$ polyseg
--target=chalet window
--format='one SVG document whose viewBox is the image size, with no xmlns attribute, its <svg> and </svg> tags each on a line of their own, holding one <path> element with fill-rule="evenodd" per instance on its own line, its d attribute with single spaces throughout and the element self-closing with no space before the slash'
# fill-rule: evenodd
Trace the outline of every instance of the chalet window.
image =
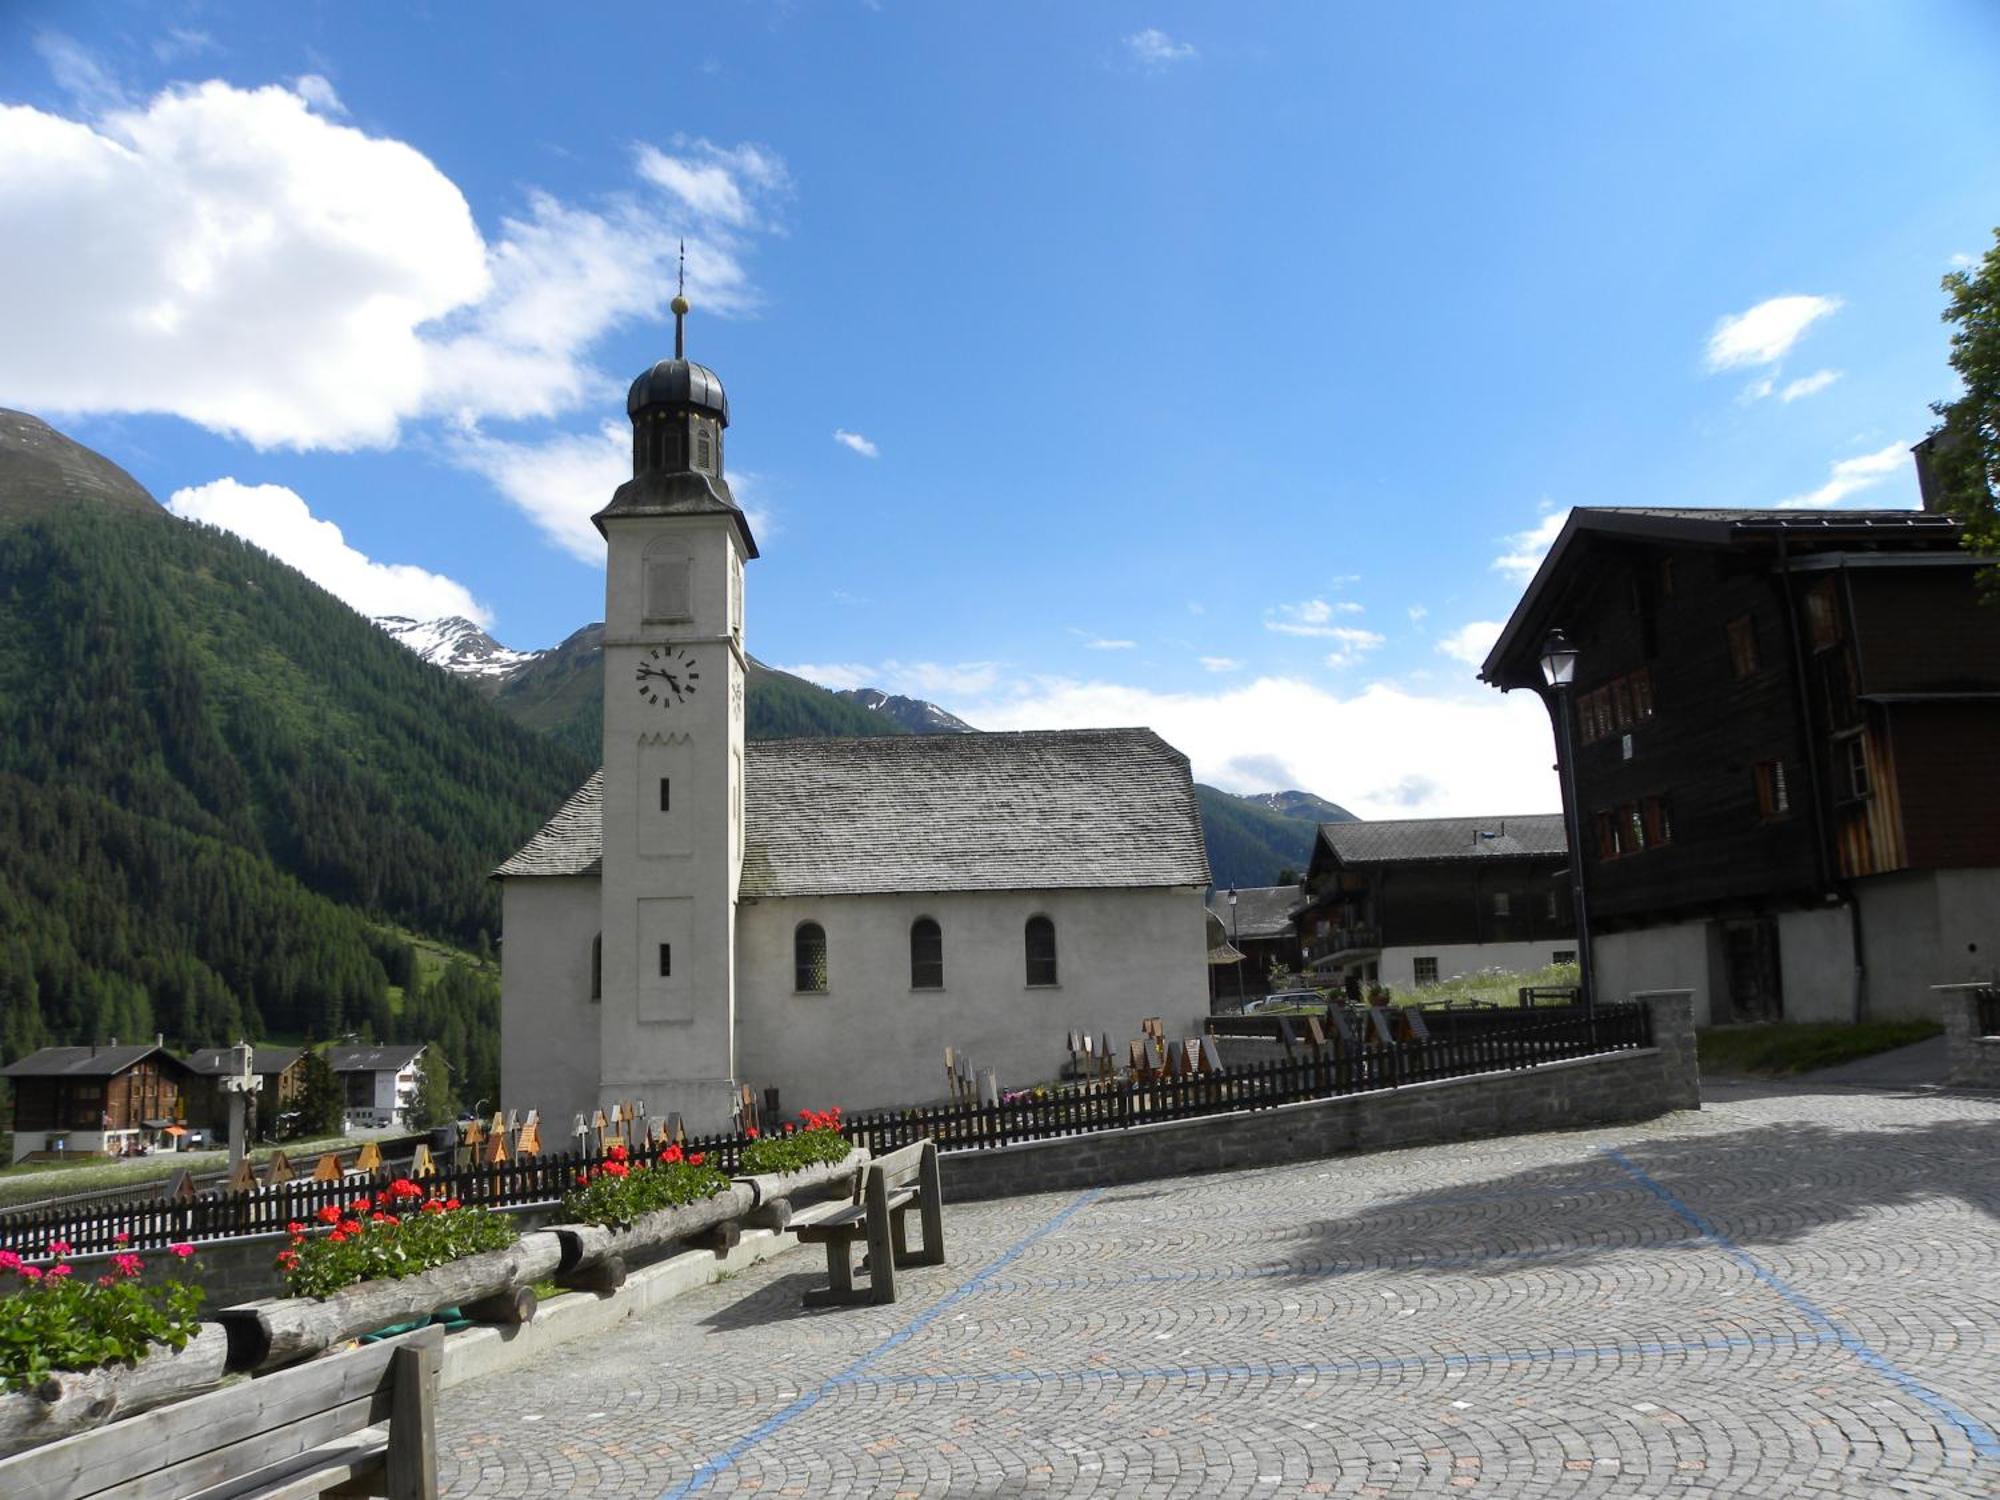
<svg viewBox="0 0 2000 1500">
<path fill-rule="evenodd" d="M 1813 586 L 1805 596 L 1805 609 L 1809 636 L 1813 649 L 1822 650 L 1837 644 L 1842 638 L 1840 618 L 1832 579 L 1827 579 Z"/>
<path fill-rule="evenodd" d="M 1052 986 L 1058 984 L 1058 972 L 1055 927 L 1051 919 L 1039 915 L 1028 919 L 1024 929 L 1026 982 L 1029 987 Z"/>
<path fill-rule="evenodd" d="M 602 999 L 602 933 L 593 938 L 591 949 L 591 965 L 589 998 L 594 1002 Z"/>
<path fill-rule="evenodd" d="M 1593 816 L 1598 856 L 1602 860 L 1609 860 L 1618 857 L 1618 849 L 1613 815 L 1607 811 L 1598 811 Z"/>
<path fill-rule="evenodd" d="M 1511 902 L 1510 893 L 1502 891 L 1492 893 L 1492 908 L 1494 917 L 1505 918 L 1511 916 Z"/>
<path fill-rule="evenodd" d="M 795 929 L 795 989 L 802 993 L 825 993 L 828 988 L 827 942 L 823 928 L 815 922 L 803 922 Z"/>
<path fill-rule="evenodd" d="M 1845 740 L 1845 766 L 1850 797 L 1863 800 L 1871 795 L 1872 786 L 1865 740 L 1858 735 Z"/>
<path fill-rule="evenodd" d="M 1621 853 L 1635 853 L 1643 851 L 1646 846 L 1644 823 L 1637 803 L 1625 803 L 1619 807 L 1618 823 Z"/>
<path fill-rule="evenodd" d="M 941 928 L 935 920 L 926 917 L 915 920 L 910 930 L 911 989 L 942 989 L 944 984 L 943 950 Z"/>
<path fill-rule="evenodd" d="M 1642 803 L 1643 830 L 1646 847 L 1656 847 L 1671 843 L 1673 835 L 1669 810 L 1665 798 L 1658 796 L 1648 796 Z"/>
<path fill-rule="evenodd" d="M 1555 950 L 1551 956 L 1551 963 L 1559 965 L 1577 963 L 1577 950 Z"/>
<path fill-rule="evenodd" d="M 1615 730 L 1621 732 L 1632 728 L 1633 721 L 1629 680 L 1621 678 L 1611 685 L 1611 696 Z"/>
<path fill-rule="evenodd" d="M 1761 668 L 1754 617 L 1746 614 L 1729 621 L 1727 627 L 1728 644 L 1734 676 L 1739 680 L 1752 676 Z"/>
<path fill-rule="evenodd" d="M 1643 669 L 1631 675 L 1630 683 L 1634 723 L 1643 723 L 1653 718 L 1654 708 L 1650 669 Z"/>
<path fill-rule="evenodd" d="M 1784 761 L 1778 760 L 1758 762 L 1753 769 L 1760 816 L 1768 820 L 1786 815 L 1789 811 L 1789 800 Z"/>
<path fill-rule="evenodd" d="M 1419 956 L 1413 958 L 1413 974 L 1415 984 L 1419 986 L 1430 986 L 1438 983 L 1438 959 L 1434 956 Z"/>
</svg>

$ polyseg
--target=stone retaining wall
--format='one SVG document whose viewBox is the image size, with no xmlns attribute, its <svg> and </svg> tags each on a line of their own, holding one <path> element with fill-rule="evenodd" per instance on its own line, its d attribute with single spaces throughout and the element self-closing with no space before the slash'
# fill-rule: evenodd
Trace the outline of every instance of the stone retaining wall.
<svg viewBox="0 0 2000 1500">
<path fill-rule="evenodd" d="M 941 1157 L 945 1203 L 1111 1185 L 1203 1172 L 1312 1160 L 1344 1153 L 1653 1118 L 1670 1110 L 1699 1107 L 1699 1082 L 1690 991 L 1647 991 L 1633 996 L 1652 1010 L 1655 1045 L 1649 1049 L 1559 1061 L 1513 1072 L 1475 1075 L 1265 1109 L 1175 1121 L 980 1151 L 952 1152 Z"/>
<path fill-rule="evenodd" d="M 1982 1035 L 1978 1020 L 1978 997 L 1983 992 L 1990 992 L 1992 986 L 1966 984 L 1934 987 L 1941 1003 L 1941 1017 L 1946 1033 L 1948 1059 L 1947 1086 L 2000 1090 L 2000 1037 Z"/>
</svg>

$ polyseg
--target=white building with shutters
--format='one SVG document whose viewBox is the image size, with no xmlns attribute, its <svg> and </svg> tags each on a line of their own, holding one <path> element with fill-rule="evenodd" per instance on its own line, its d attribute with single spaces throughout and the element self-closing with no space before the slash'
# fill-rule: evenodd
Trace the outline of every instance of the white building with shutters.
<svg viewBox="0 0 2000 1500">
<path fill-rule="evenodd" d="M 603 766 L 496 875 L 503 882 L 502 1089 L 506 1105 L 557 1118 L 623 1099 L 682 1114 L 691 1131 L 724 1129 L 740 1085 L 779 1088 L 785 1110 L 840 1105 L 850 1110 L 930 1101 L 944 1094 L 943 1049 L 957 1048 L 1011 1089 L 1056 1077 L 1070 1029 L 1130 1038 L 1149 1015 L 1185 1030 L 1206 1012 L 1205 849 L 1188 760 L 1144 728 L 745 743 L 744 569 L 758 549 L 723 475 L 728 401 L 714 372 L 684 359 L 678 298 L 675 356 L 642 374 L 628 393 L 635 474 L 594 518 L 607 543 Z"/>
</svg>

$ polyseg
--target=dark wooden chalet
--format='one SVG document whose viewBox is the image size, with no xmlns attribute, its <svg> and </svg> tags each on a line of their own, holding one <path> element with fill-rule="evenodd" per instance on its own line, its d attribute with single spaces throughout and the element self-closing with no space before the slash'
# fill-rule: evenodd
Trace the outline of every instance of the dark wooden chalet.
<svg viewBox="0 0 2000 1500">
<path fill-rule="evenodd" d="M 46 1047 L 0 1070 L 12 1082 L 14 1101 L 13 1160 L 37 1153 L 56 1151 L 115 1154 L 138 1147 L 170 1144 L 185 1132 L 185 1094 L 193 1076 L 185 1064 L 157 1043 L 136 1045 Z"/>
<path fill-rule="evenodd" d="M 1560 813 L 1485 818 L 1454 818 L 1327 823 L 1320 825 L 1307 880 L 1308 901 L 1296 919 L 1305 965 L 1322 982 L 1413 988 L 1484 968 L 1527 971 L 1574 958 L 1574 929 L 1567 875 L 1567 847 Z"/>
<path fill-rule="evenodd" d="M 251 1094 L 252 1136 L 266 1135 L 277 1117 L 294 1101 L 303 1088 L 303 1051 L 298 1048 L 259 1046 L 253 1047 L 252 1072 L 261 1079 L 261 1088 Z M 190 1054 L 186 1061 L 193 1076 L 188 1089 L 188 1122 L 210 1132 L 212 1141 L 226 1141 L 229 1116 L 229 1095 L 221 1086 L 221 1079 L 236 1070 L 235 1048 L 202 1048 Z"/>
<path fill-rule="evenodd" d="M 1210 964 L 1211 1008 L 1233 1008 L 1242 1000 L 1263 995 L 1269 991 L 1271 969 L 1276 966 L 1296 972 L 1301 965 L 1297 933 L 1292 918 L 1305 901 L 1304 889 L 1297 885 L 1256 888 L 1227 888 L 1215 890 L 1206 904 L 1229 947 L 1242 957 L 1230 963 Z"/>
<path fill-rule="evenodd" d="M 1557 712 L 1537 659 L 1551 630 L 1561 629 L 1581 652 L 1572 693 L 1576 775 L 1588 908 L 1603 994 L 1625 987 L 1692 987 L 1712 1020 L 1929 1014 L 1928 985 L 1987 974 L 2000 951 L 2000 780 L 1991 770 L 2000 742 L 2000 608 L 1980 604 L 1957 520 L 1921 511 L 1818 512 L 1649 509 L 1575 509 L 1481 670 L 1494 686 L 1535 691 Z"/>
</svg>

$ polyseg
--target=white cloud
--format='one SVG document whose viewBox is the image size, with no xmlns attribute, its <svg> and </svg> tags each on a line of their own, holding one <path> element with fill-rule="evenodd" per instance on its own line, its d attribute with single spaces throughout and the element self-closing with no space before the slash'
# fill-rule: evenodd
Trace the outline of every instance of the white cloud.
<svg viewBox="0 0 2000 1500">
<path fill-rule="evenodd" d="M 1838 506 L 1850 495 L 1875 485 L 1904 467 L 1910 460 L 1908 444 L 1897 440 L 1875 452 L 1837 461 L 1832 465 L 1827 481 L 1814 490 L 1777 502 L 1780 509 L 1822 509 Z"/>
<path fill-rule="evenodd" d="M 1176 40 L 1159 29 L 1149 27 L 1124 38 L 1124 44 L 1128 51 L 1142 67 L 1156 71 L 1180 62 L 1191 60 L 1198 56 L 1197 50 L 1192 44 Z"/>
<path fill-rule="evenodd" d="M 641 180 L 654 182 L 672 160 L 730 177 L 737 198 L 647 189 L 585 208 L 536 192 L 489 244 L 456 185 L 416 149 L 316 114 L 332 97 L 307 79 L 296 88 L 239 89 L 217 81 L 173 90 L 86 123 L 26 107 L 0 106 L 0 264 L 0 399 L 46 412 L 163 411 L 259 446 L 347 449 L 396 443 L 403 423 L 417 418 L 546 417 L 612 396 L 620 383 L 588 362 L 589 346 L 619 323 L 660 314 L 681 235 L 687 234 L 690 294 L 708 310 L 727 313 L 754 305 L 737 232 L 785 182 L 782 164 L 754 146 L 728 151 L 695 141 L 682 157 L 636 147 Z M 90 80 L 71 52 L 58 51 L 80 89 Z"/>
<path fill-rule="evenodd" d="M 1232 658 L 1217 656 L 1201 656 L 1198 661 L 1205 670 L 1213 673 L 1235 672 L 1243 666 L 1242 661 Z"/>
<path fill-rule="evenodd" d="M 1504 543 L 1508 550 L 1493 560 L 1491 567 L 1518 582 L 1527 582 L 1538 569 L 1568 517 L 1567 509 L 1556 509 L 1546 513 L 1533 528 L 1510 535 Z"/>
<path fill-rule="evenodd" d="M 1841 377 L 1842 372 L 1829 369 L 1822 369 L 1812 374 L 1789 382 L 1778 395 L 1781 402 L 1788 404 L 1796 400 L 1816 394 L 1832 385 Z"/>
<path fill-rule="evenodd" d="M 1771 397 L 1775 389 L 1775 378 L 1769 375 L 1765 375 L 1749 383 L 1743 390 L 1739 399 L 1746 404 Z"/>
<path fill-rule="evenodd" d="M 700 138 L 675 137 L 674 144 L 680 155 L 670 154 L 647 144 L 639 148 L 637 167 L 641 176 L 677 199 L 698 217 L 737 229 L 752 227 L 763 218 L 756 201 L 759 194 L 782 195 L 790 186 L 788 170 L 777 156 L 752 144 L 726 149 Z"/>
<path fill-rule="evenodd" d="M 1956 269 L 1969 269 L 1978 264 L 1977 258 L 1967 253 L 1960 252 L 1950 255 L 1950 264 Z"/>
<path fill-rule="evenodd" d="M 1267 677 L 1214 692 L 1161 693 L 1112 683 L 1055 679 L 1031 680 L 1019 692 L 965 695 L 943 703 L 949 711 L 990 730 L 1147 726 L 1190 757 L 1196 779 L 1239 793 L 1302 787 L 1332 799 L 1365 817 L 1486 815 L 1553 810 L 1560 806 L 1548 717 L 1533 694 L 1491 692 L 1430 697 L 1379 682 L 1345 697 L 1297 679 Z M 1274 751 L 1270 725 L 1285 725 L 1283 745 Z"/>
<path fill-rule="evenodd" d="M 606 421 L 595 434 L 568 434 L 538 442 L 510 442 L 474 430 L 453 441 L 449 451 L 454 464 L 485 476 L 554 542 L 579 560 L 597 566 L 604 561 L 604 541 L 589 518 L 606 505 L 617 487 L 632 476 L 631 437 L 618 423 Z"/>
<path fill-rule="evenodd" d="M 1486 621 L 1473 621 L 1439 639 L 1436 644 L 1437 651 L 1475 668 L 1481 665 L 1504 627 L 1502 622 Z"/>
<path fill-rule="evenodd" d="M 1350 601 L 1330 602 L 1322 598 L 1314 598 L 1300 603 L 1276 605 L 1266 612 L 1265 628 L 1275 633 L 1312 638 L 1339 638 L 1345 633 L 1330 623 L 1336 614 L 1350 615 L 1363 613 L 1363 606 Z"/>
<path fill-rule="evenodd" d="M 42 58 L 56 84 L 81 108 L 92 113 L 118 108 L 126 103 L 127 97 L 122 85 L 97 60 L 93 54 L 73 39 L 60 33 L 44 32 L 35 36 L 33 45 Z"/>
<path fill-rule="evenodd" d="M 319 74 L 304 74 L 295 79 L 292 86 L 294 92 L 318 113 L 329 115 L 345 115 L 349 112 L 330 80 Z"/>
<path fill-rule="evenodd" d="M 186 28 L 169 28 L 166 34 L 152 43 L 152 50 L 157 60 L 163 63 L 173 63 L 183 58 L 221 49 L 210 33 Z"/>
<path fill-rule="evenodd" d="M 336 523 L 314 518 L 305 500 L 290 488 L 274 484 L 245 485 L 230 476 L 206 484 L 177 490 L 168 500 L 168 509 L 183 519 L 205 523 L 234 533 L 295 568 L 366 616 L 403 615 L 420 621 L 460 615 L 483 627 L 491 624 L 492 616 L 460 582 L 413 565 L 378 563 L 348 544 Z"/>
<path fill-rule="evenodd" d="M 1133 650 L 1137 644 L 1135 640 L 1116 638 L 1106 638 L 1075 627 L 1069 627 L 1069 633 L 1081 639 L 1088 650 Z"/>
<path fill-rule="evenodd" d="M 1406 611 L 1408 617 L 1412 624 L 1420 624 L 1428 617 L 1429 611 L 1428 607 L 1423 605 L 1412 605 Z"/>
<path fill-rule="evenodd" d="M 836 429 L 833 434 L 833 440 L 859 454 L 872 459 L 879 457 L 879 448 L 875 443 L 863 435 L 843 429 Z"/>
<path fill-rule="evenodd" d="M 1741 313 L 1720 318 L 1709 339 L 1705 356 L 1710 370 L 1770 364 L 1784 357 L 1814 322 L 1837 311 L 1843 304 L 1837 296 L 1789 295 L 1768 299 Z"/>
<path fill-rule="evenodd" d="M 1325 657 L 1326 666 L 1343 668 L 1354 664 L 1384 644 L 1385 639 L 1381 634 L 1363 629 L 1347 627 L 1336 627 L 1324 633 L 1336 643 L 1336 648 Z"/>
</svg>

